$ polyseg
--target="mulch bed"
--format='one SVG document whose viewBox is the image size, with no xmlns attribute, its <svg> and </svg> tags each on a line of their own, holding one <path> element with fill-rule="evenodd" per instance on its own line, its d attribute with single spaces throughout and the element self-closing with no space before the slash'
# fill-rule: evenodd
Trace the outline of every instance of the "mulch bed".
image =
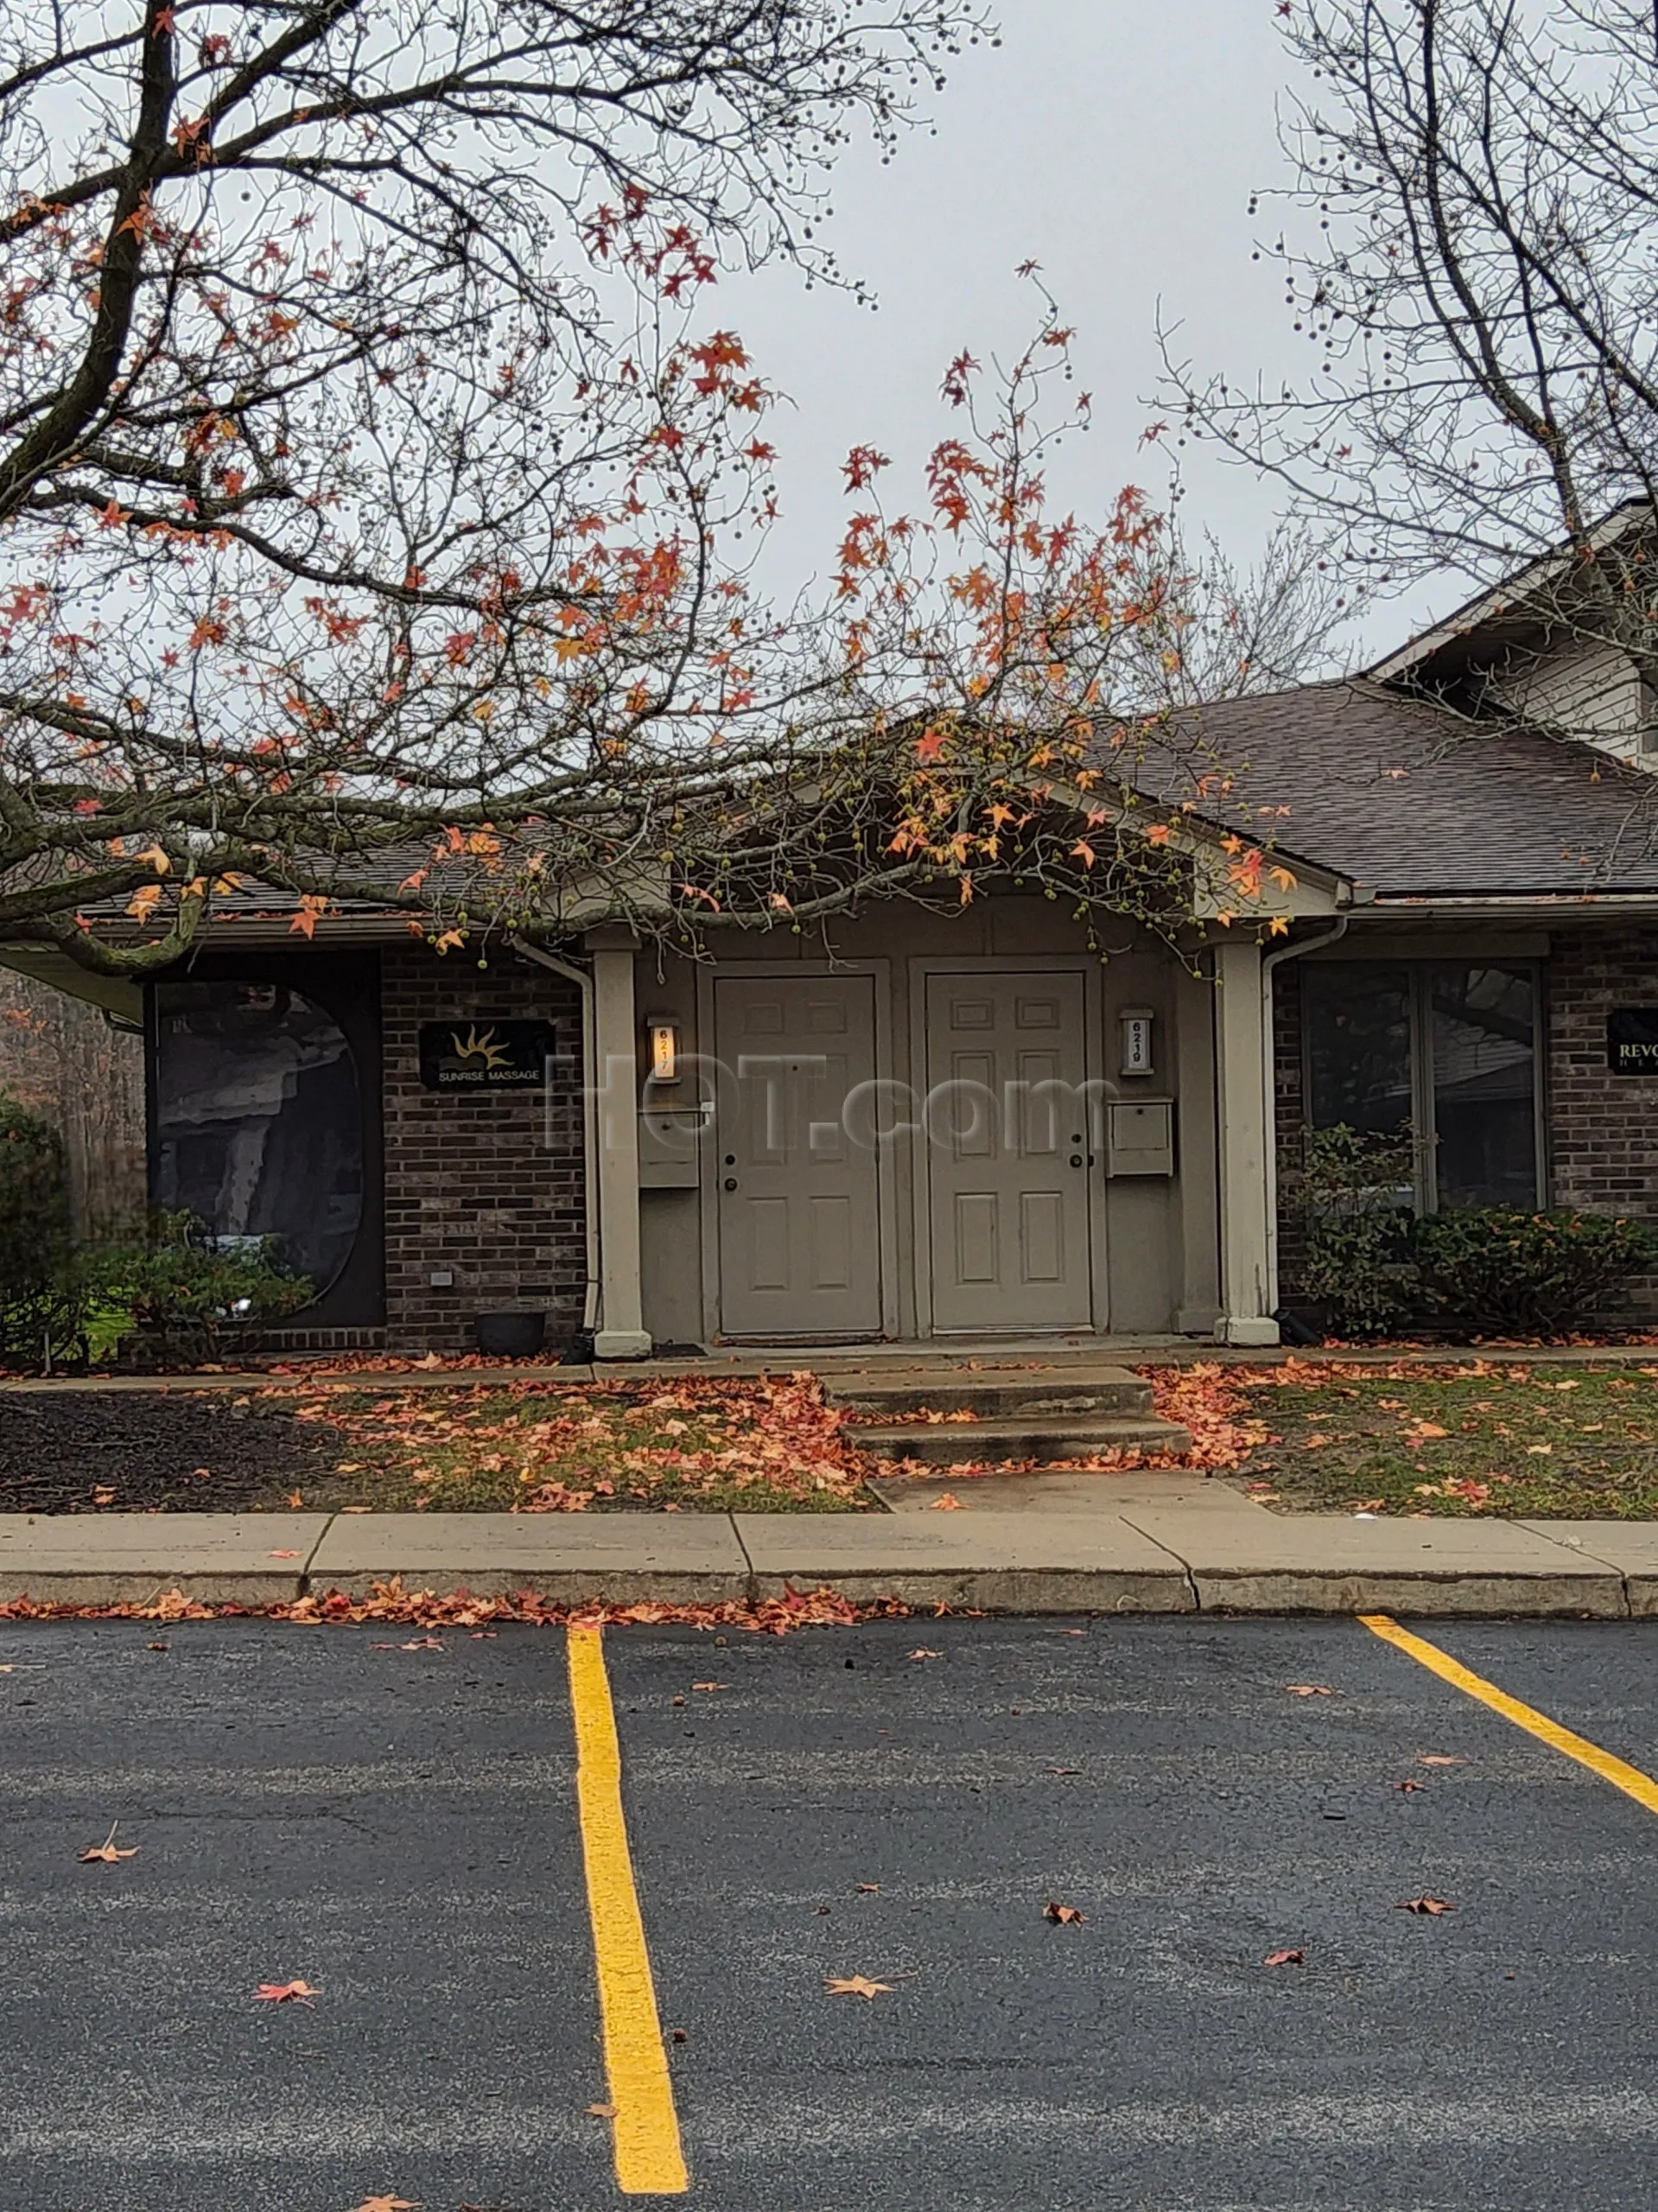
<svg viewBox="0 0 1658 2212">
<path fill-rule="evenodd" d="M 144 1390 L 50 1394 L 0 1390 L 0 1513 L 59 1514 L 156 1510 L 226 1510 L 283 1504 L 283 1494 L 329 1476 L 337 1456 L 338 1438 L 296 1421 L 290 1410 L 257 1401 L 227 1404 L 224 1394 Z"/>
</svg>

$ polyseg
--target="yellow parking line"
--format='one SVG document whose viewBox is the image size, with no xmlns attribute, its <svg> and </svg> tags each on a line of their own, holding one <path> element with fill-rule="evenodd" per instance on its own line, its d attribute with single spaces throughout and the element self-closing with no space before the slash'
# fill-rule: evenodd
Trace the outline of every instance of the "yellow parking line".
<svg viewBox="0 0 1658 2212">
<path fill-rule="evenodd" d="M 1439 1677 L 1565 1756 L 1572 1758 L 1629 1796 L 1648 1811 L 1658 1815 L 1658 1783 L 1636 1768 L 1511 1696 L 1461 1664 L 1435 1645 L 1401 1627 L 1387 1615 L 1358 1617 L 1371 1632 L 1407 1654 Z"/>
<path fill-rule="evenodd" d="M 689 2185 L 627 1837 L 621 1795 L 620 1750 L 599 1629 L 571 1625 L 568 1630 L 568 1662 L 577 1757 L 577 1796 L 611 2106 L 616 2177 L 624 2194 L 683 2195 Z"/>
</svg>

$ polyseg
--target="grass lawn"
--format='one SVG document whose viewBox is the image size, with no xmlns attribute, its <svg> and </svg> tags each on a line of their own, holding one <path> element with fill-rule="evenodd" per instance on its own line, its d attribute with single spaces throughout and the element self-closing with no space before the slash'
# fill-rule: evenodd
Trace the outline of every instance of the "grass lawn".
<svg viewBox="0 0 1658 2212">
<path fill-rule="evenodd" d="M 814 1379 L 697 1379 L 574 1386 L 529 1383 L 372 1393 L 336 1386 L 274 1392 L 336 1448 L 332 1475 L 308 1482 L 283 1501 L 320 1509 L 558 1511 L 638 1510 L 843 1511 L 879 1509 L 863 1490 L 864 1464 L 842 1441 Z"/>
<path fill-rule="evenodd" d="M 1242 1471 L 1259 1498 L 1292 1509 L 1368 1510 L 1380 1514 L 1613 1518 L 1658 1516 L 1658 1364 L 1616 1370 L 1552 1365 L 1541 1358 L 1530 1365 L 1484 1364 L 1456 1370 L 1398 1366 L 1378 1370 L 1299 1362 L 1271 1369 L 1225 1370 L 1254 1445 Z"/>
</svg>

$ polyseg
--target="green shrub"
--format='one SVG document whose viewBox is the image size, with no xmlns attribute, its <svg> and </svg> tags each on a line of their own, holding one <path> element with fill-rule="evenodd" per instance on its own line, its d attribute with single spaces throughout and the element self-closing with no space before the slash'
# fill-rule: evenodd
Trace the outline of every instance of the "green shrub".
<svg viewBox="0 0 1658 2212">
<path fill-rule="evenodd" d="M 130 1313 L 137 1334 L 122 1339 L 122 1353 L 153 1364 L 213 1359 L 239 1329 L 289 1313 L 309 1300 L 314 1289 L 309 1279 L 284 1273 L 275 1264 L 273 1239 L 224 1247 L 186 1212 L 153 1216 L 148 1237 L 142 1244 L 109 1247 L 90 1256 L 86 1270 L 89 1296 Z"/>
<path fill-rule="evenodd" d="M 80 1304 L 72 1277 L 70 1216 L 61 1139 L 54 1128 L 9 1096 L 0 1093 L 0 1357 L 50 1362 L 70 1352 L 80 1332 Z"/>
<path fill-rule="evenodd" d="M 1294 1184 L 1294 1209 L 1300 1232 L 1301 1253 L 1296 1271 L 1303 1291 L 1321 1306 L 1333 1332 L 1343 1336 L 1385 1334 L 1397 1327 L 1417 1306 L 1416 1281 L 1411 1251 L 1413 1143 L 1409 1133 L 1376 1136 L 1344 1125 L 1304 1132 L 1302 1162 Z"/>
<path fill-rule="evenodd" d="M 68 1250 L 69 1212 L 62 1143 L 56 1128 L 5 1094 L 0 1092 L 0 1301 L 17 1293 L 36 1291 L 48 1282 Z"/>
<path fill-rule="evenodd" d="M 1603 1316 L 1630 1276 L 1658 1268 L 1658 1235 L 1644 1224 L 1621 1218 L 1565 1211 L 1536 1212 L 1504 1209 L 1468 1209 L 1424 1217 L 1416 1225 L 1412 1243 L 1424 1298 L 1432 1309 L 1481 1329 L 1523 1334 L 1555 1334 L 1591 1326 Z"/>
</svg>

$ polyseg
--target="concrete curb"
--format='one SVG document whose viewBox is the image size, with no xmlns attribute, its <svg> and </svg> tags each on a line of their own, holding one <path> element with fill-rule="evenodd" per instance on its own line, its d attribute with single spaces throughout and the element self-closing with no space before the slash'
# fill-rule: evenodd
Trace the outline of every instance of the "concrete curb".
<svg viewBox="0 0 1658 2212">
<path fill-rule="evenodd" d="M 205 1604 L 262 1606 L 289 1601 L 304 1590 L 310 1561 L 330 1522 L 327 1514 L 179 1514 L 175 1515 L 0 1516 L 0 1604 L 25 1596 L 47 1603 L 94 1605 L 147 1603 L 171 1590 Z"/>
<path fill-rule="evenodd" d="M 1013 1613 L 1345 1614 L 1372 1610 L 1431 1617 L 1658 1618 L 1658 1523 L 1357 1520 L 1346 1516 L 1238 1514 L 1126 1503 L 1119 1512 L 880 1516 L 788 1515 L 210 1515 L 0 1516 L 0 1599 L 87 1605 L 144 1605 L 173 1590 L 205 1604 L 259 1608 L 334 1589 L 359 1598 L 396 1576 L 406 1590 L 494 1596 L 532 1590 L 550 1604 L 741 1603 L 826 1586 L 860 1603 L 888 1597 L 914 1605 Z"/>
<path fill-rule="evenodd" d="M 750 1565 L 756 1597 L 780 1596 L 786 1588 L 833 1587 L 856 1603 L 889 1596 L 905 1603 L 1008 1612 L 1137 1611 L 1183 1612 L 1196 1611 L 1197 1599 L 1185 1565 L 1171 1548 L 1140 1533 L 1120 1514 L 1097 1511 L 1072 1515 L 986 1511 L 939 1519 L 920 1514 L 870 1524 L 854 1517 L 739 1514 L 734 1520 Z"/>
</svg>

